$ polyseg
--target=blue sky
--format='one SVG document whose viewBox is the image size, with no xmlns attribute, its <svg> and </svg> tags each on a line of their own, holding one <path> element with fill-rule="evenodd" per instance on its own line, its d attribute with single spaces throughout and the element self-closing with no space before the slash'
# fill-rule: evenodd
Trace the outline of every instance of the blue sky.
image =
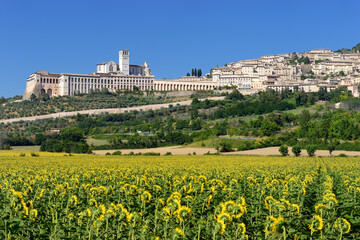
<svg viewBox="0 0 360 240">
<path fill-rule="evenodd" d="M 35 0 L 0 0 L 0 85 L 0 96 L 10 97 L 23 94 L 26 84 L 26 79 L 31 73 L 41 70 L 52 72 L 89 73 L 95 72 L 97 63 L 112 60 L 118 62 L 118 51 L 125 48 L 130 50 L 130 64 L 143 64 L 146 59 L 156 78 L 176 78 L 184 75 L 194 67 L 201 68 L 203 73 L 209 72 L 211 68 L 242 59 L 256 58 L 263 55 L 291 52 L 303 52 L 315 48 L 329 48 L 334 50 L 345 47 L 350 48 L 360 42 L 360 19 L 359 14 L 360 0 L 345 0 L 341 1 L 327 0 L 277 1 L 261 0 L 245 1 L 239 0 L 217 1 L 182 1 L 178 0 L 156 1 L 132 1 L 112 0 L 104 1 L 82 0 L 41 1 Z"/>
</svg>

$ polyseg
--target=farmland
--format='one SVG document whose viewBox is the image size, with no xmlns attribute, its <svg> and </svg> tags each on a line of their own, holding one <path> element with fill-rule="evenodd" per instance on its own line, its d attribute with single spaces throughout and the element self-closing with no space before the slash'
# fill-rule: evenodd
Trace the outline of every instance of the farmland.
<svg viewBox="0 0 360 240">
<path fill-rule="evenodd" d="M 120 156 L 68 155 L 52 153 L 24 154 L 14 151 L 0 151 L 0 172 L 0 239 L 177 239 L 358 239 L 360 235 L 359 209 L 360 193 L 360 164 L 358 158 L 331 158 L 232 156 Z"/>
</svg>

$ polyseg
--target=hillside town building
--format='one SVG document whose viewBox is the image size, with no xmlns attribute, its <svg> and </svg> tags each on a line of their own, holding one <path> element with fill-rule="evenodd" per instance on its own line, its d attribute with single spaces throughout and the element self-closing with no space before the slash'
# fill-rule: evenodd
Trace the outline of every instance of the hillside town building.
<svg viewBox="0 0 360 240">
<path fill-rule="evenodd" d="M 211 70 L 213 81 L 218 83 L 220 87 L 229 86 L 235 86 L 240 90 L 250 89 L 257 91 L 268 89 L 279 91 L 285 88 L 303 90 L 307 92 L 316 91 L 321 87 L 326 87 L 329 91 L 341 86 L 348 86 L 351 91 L 356 88 L 349 86 L 356 86 L 360 84 L 360 53 L 346 53 L 334 52 L 329 49 L 315 49 L 308 52 L 302 53 L 291 53 L 275 55 L 262 56 L 257 59 L 245 60 L 230 63 L 223 67 L 218 67 Z"/>
<path fill-rule="evenodd" d="M 45 71 L 39 71 L 32 74 L 30 76 L 27 80 L 27 84 L 23 99 L 29 99 L 32 94 L 38 96 L 46 92 L 50 97 L 59 96 L 74 95 L 80 93 L 88 93 L 92 90 L 107 88 L 111 91 L 122 90 L 132 90 L 134 86 L 137 86 L 141 91 L 154 89 L 153 88 L 154 77 L 146 61 L 143 65 L 129 65 L 129 51 L 124 49 L 124 50 L 119 51 L 119 65 L 112 61 L 104 63 L 97 64 L 97 72 L 90 74 L 84 74 L 64 73 L 58 74 Z"/>
<path fill-rule="evenodd" d="M 223 67 L 212 68 L 210 73 L 202 77 L 187 76 L 174 79 L 155 79 L 146 61 L 143 65 L 131 65 L 129 60 L 130 56 L 128 50 L 122 49 L 119 53 L 119 63 L 112 61 L 97 64 L 97 72 L 90 74 L 60 73 L 51 73 L 44 71 L 39 71 L 31 74 L 27 81 L 26 89 L 23 98 L 28 100 L 32 94 L 38 96 L 46 92 L 50 97 L 72 95 L 80 93 L 88 93 L 93 90 L 106 88 L 110 91 L 123 90 L 132 90 L 136 85 L 140 90 L 169 91 L 192 91 L 203 90 L 207 91 L 229 87 L 235 87 L 245 94 L 271 89 L 279 91 L 285 88 L 303 90 L 307 92 L 319 91 L 320 86 L 332 90 L 340 86 L 346 86 L 353 92 L 360 83 L 360 53 L 346 53 L 334 52 L 329 49 L 316 49 L 303 53 L 291 53 L 262 56 L 257 59 L 243 60 L 227 64 Z"/>
</svg>

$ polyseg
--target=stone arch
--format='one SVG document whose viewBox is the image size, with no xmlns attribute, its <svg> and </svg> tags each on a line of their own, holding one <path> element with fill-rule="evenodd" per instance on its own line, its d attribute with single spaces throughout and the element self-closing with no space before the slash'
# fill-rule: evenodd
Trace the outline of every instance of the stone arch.
<svg viewBox="0 0 360 240">
<path fill-rule="evenodd" d="M 47 94 L 50 96 L 52 96 L 52 89 L 49 88 L 47 91 Z"/>
<path fill-rule="evenodd" d="M 41 89 L 40 94 L 44 94 L 46 92 L 45 89 Z"/>
</svg>

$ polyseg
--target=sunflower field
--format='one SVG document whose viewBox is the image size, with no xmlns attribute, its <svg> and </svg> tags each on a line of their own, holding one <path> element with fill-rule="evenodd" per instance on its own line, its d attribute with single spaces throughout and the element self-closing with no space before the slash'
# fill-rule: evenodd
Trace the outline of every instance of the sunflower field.
<svg viewBox="0 0 360 240">
<path fill-rule="evenodd" d="M 312 158 L 228 156 L 108 156 L 85 155 L 65 156 L 61 154 L 40 153 L 32 156 L 28 153 L 20 155 L 13 151 L 0 151 L 0 239 L 254 239 L 360 239 L 360 158 Z"/>
</svg>

